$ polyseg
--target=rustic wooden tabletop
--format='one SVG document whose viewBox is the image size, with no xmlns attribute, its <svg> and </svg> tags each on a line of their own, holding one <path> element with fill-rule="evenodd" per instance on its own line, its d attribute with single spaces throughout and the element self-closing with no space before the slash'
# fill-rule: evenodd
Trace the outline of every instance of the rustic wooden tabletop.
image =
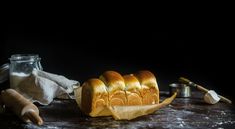
<svg viewBox="0 0 235 129">
<path fill-rule="evenodd" d="M 88 128 L 121 128 L 125 129 L 148 128 L 167 128 L 171 129 L 184 128 L 217 128 L 235 128 L 235 110 L 234 106 L 220 102 L 214 105 L 209 105 L 204 103 L 202 99 L 202 94 L 198 92 L 193 92 L 193 96 L 190 98 L 176 98 L 171 105 L 168 106 L 157 111 L 153 114 L 137 118 L 133 120 L 129 121 L 116 121 L 111 117 L 102 117 L 92 118 L 84 115 L 79 109 L 76 104 L 75 100 L 56 100 L 51 104 L 47 106 L 39 106 L 40 114 L 44 121 L 44 123 L 42 126 L 38 126 L 31 124 L 27 124 L 20 121 L 11 111 L 7 110 L 3 113 L 0 114 L 0 128 L 7 129 L 25 128 L 26 129 L 59 129 Z M 164 99 L 167 93 L 165 92 L 161 92 L 161 100 Z"/>
</svg>

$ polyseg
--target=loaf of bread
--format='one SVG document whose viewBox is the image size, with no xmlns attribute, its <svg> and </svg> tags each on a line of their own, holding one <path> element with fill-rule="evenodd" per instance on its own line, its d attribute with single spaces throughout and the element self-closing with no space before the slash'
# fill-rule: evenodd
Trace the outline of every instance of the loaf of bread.
<svg viewBox="0 0 235 129">
<path fill-rule="evenodd" d="M 90 79 L 82 84 L 82 88 L 81 105 L 81 109 L 84 113 L 93 117 L 98 116 L 107 116 L 111 115 L 107 108 L 109 106 L 121 106 L 140 105 L 144 105 L 159 104 L 159 91 L 156 79 L 154 75 L 149 71 L 140 71 L 134 74 L 125 75 L 123 76 L 118 73 L 114 71 L 106 71 L 97 79 Z"/>
</svg>

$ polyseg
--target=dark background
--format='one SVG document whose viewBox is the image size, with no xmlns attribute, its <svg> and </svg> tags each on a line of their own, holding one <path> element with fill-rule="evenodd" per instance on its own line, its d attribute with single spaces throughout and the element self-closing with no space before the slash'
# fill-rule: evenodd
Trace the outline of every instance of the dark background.
<svg viewBox="0 0 235 129">
<path fill-rule="evenodd" d="M 146 69 L 152 71 L 157 77 L 160 90 L 168 90 L 168 85 L 176 81 L 180 76 L 184 76 L 201 85 L 208 88 L 213 89 L 227 97 L 234 98 L 233 87 L 234 55 L 232 34 L 229 30 L 226 25 L 220 26 L 201 26 L 199 25 L 183 30 L 179 28 L 173 31 L 169 31 L 169 29 L 159 29 L 154 27 L 144 26 L 140 26 L 140 24 L 124 24 L 118 23 L 89 25 L 83 26 L 82 24 L 66 22 L 46 22 L 42 23 L 29 23 L 7 24 L 1 27 L 2 35 L 0 49 L 0 64 L 9 62 L 8 58 L 13 54 L 33 53 L 38 54 L 42 58 L 41 62 L 45 71 L 63 75 L 69 78 L 83 82 L 89 78 L 93 77 L 97 77 L 103 72 L 107 70 L 115 70 L 123 74 L 127 74 Z"/>
</svg>

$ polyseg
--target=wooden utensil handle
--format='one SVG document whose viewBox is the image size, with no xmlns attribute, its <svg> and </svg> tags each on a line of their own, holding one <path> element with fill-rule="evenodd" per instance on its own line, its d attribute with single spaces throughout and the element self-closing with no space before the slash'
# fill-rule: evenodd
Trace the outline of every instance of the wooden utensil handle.
<svg viewBox="0 0 235 129">
<path fill-rule="evenodd" d="M 218 95 L 219 97 L 220 99 L 221 97 L 221 101 L 231 104 L 232 104 L 232 101 L 227 98 L 220 95 Z"/>
<path fill-rule="evenodd" d="M 208 92 L 209 90 L 199 85 L 197 85 L 197 89 L 204 92 Z"/>
</svg>

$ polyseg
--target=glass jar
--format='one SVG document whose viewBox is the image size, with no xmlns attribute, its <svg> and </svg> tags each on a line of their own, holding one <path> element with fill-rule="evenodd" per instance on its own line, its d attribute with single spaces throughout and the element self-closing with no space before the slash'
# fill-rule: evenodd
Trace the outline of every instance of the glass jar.
<svg viewBox="0 0 235 129">
<path fill-rule="evenodd" d="M 10 87 L 14 89 L 24 80 L 32 74 L 33 69 L 42 70 L 42 67 L 40 63 L 41 57 L 40 59 L 38 55 L 30 54 L 15 54 L 17 55 L 12 55 L 10 59 L 10 74 L 9 72 L 10 78 Z"/>
</svg>

